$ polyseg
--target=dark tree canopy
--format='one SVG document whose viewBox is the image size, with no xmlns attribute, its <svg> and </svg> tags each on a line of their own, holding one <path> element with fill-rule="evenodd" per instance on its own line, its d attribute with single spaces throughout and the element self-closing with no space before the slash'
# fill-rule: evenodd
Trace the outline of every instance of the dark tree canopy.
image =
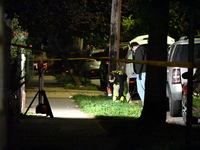
<svg viewBox="0 0 200 150">
<path fill-rule="evenodd" d="M 82 38 L 90 38 L 94 34 L 100 40 L 103 36 L 107 36 L 109 31 L 110 13 L 111 5 L 110 1 L 106 0 L 102 1 L 73 0 L 69 1 L 59 0 L 43 0 L 37 1 L 33 0 L 25 1 L 27 0 L 14 1 L 10 0 L 5 7 L 6 13 L 8 13 L 9 17 L 19 17 L 20 24 L 24 27 L 23 28 L 29 32 L 30 36 L 34 37 L 38 37 L 55 38 L 59 39 L 60 43 L 67 43 L 67 41 L 70 41 L 71 37 L 74 36 Z"/>
<path fill-rule="evenodd" d="M 99 43 L 108 42 L 108 40 L 110 29 L 110 20 L 111 6 L 112 0 L 67 0 L 69 1 L 61 0 L 37 0 L 39 1 L 31 0 L 7 0 L 5 4 L 5 11 L 9 16 L 11 18 L 15 17 L 19 17 L 20 23 L 26 31 L 28 30 L 30 37 L 36 37 L 42 39 L 46 37 L 50 38 L 57 38 L 65 47 L 71 43 L 71 37 L 75 36 L 76 37 L 84 38 L 85 42 L 90 42 L 94 44 Z M 128 41 L 137 36 L 148 33 L 148 16 L 147 18 L 148 6 L 150 1 L 146 0 L 122 0 L 122 17 L 130 17 L 130 21 L 128 20 L 131 24 L 128 29 L 127 26 L 122 26 L 122 40 Z M 187 1 L 178 1 L 170 0 L 169 21 L 169 30 L 168 34 L 174 38 L 178 39 L 181 35 L 186 35 L 188 26 L 189 12 Z M 199 27 L 200 23 L 199 19 L 200 13 L 198 10 L 196 13 L 195 22 L 196 26 L 195 29 L 197 35 L 200 31 Z M 197 4 L 196 8 L 199 8 L 200 2 L 197 0 Z"/>
<path fill-rule="evenodd" d="M 190 11 L 189 5 L 189 1 L 184 1 L 185 0 L 181 1 L 174 1 L 170 2 L 169 19 L 169 34 L 174 38 L 177 40 L 182 36 L 188 35 L 189 33 L 188 29 L 189 27 L 189 21 L 191 12 Z M 200 34 L 200 19 L 199 21 L 200 15 L 200 10 L 199 12 L 200 4 L 200 0 L 196 0 L 196 3 L 195 8 L 193 8 L 195 11 L 195 16 L 194 25 L 195 23 L 194 30 L 196 35 L 199 34 Z"/>
</svg>

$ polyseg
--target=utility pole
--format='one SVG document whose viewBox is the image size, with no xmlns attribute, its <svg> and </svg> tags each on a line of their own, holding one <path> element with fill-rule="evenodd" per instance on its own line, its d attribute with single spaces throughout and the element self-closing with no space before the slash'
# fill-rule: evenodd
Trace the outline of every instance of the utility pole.
<svg viewBox="0 0 200 150">
<path fill-rule="evenodd" d="M 112 0 L 112 4 L 111 17 L 110 30 L 109 53 L 109 57 L 110 59 L 114 59 L 119 58 L 119 50 L 120 38 L 120 34 L 121 18 L 121 6 L 122 0 Z M 117 69 L 118 63 L 117 63 L 114 61 L 110 61 L 109 65 L 108 66 L 108 73 L 110 73 L 112 71 Z"/>
</svg>

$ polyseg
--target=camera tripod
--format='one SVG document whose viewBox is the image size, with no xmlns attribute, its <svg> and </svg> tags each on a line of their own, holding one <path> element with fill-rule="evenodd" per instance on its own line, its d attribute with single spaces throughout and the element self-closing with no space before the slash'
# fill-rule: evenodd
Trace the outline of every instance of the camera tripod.
<svg viewBox="0 0 200 150">
<path fill-rule="evenodd" d="M 54 118 L 50 105 L 45 92 L 43 89 L 44 83 L 43 78 L 46 68 L 47 70 L 47 64 L 45 67 L 43 63 L 38 63 L 38 67 L 39 79 L 39 90 L 34 97 L 27 109 L 25 113 L 23 114 L 26 115 L 31 106 L 38 95 L 39 103 L 36 108 L 36 113 L 47 114 L 45 115 L 52 117 L 50 118 Z"/>
<path fill-rule="evenodd" d="M 50 118 L 54 118 L 50 105 L 45 92 L 43 89 L 42 91 L 38 91 L 31 102 L 26 111 L 24 114 L 25 115 L 26 115 L 31 106 L 38 95 L 40 96 L 38 97 L 43 96 L 44 103 L 43 101 L 43 103 L 39 102 L 38 106 L 36 108 L 36 113 L 47 114 L 45 115 L 52 117 Z"/>
</svg>

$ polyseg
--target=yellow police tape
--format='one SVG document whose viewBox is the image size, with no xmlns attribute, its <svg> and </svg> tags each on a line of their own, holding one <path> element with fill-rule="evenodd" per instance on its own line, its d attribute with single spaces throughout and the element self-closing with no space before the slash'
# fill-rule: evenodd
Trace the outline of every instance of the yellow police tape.
<svg viewBox="0 0 200 150">
<path fill-rule="evenodd" d="M 99 59 L 105 59 L 109 61 L 123 62 L 128 63 L 137 63 L 150 65 L 154 66 L 165 67 L 176 67 L 193 68 L 200 68 L 200 63 L 183 62 L 176 62 L 160 61 L 139 61 L 135 60 L 121 59 L 110 59 L 107 57 L 87 57 L 83 58 L 67 58 L 67 60 L 87 60 L 88 58 Z M 29 49 L 33 50 L 34 49 L 26 46 L 23 46 L 15 44 L 10 44 L 13 46 L 15 46 Z M 60 59 L 44 59 L 44 61 L 49 61 L 53 60 L 55 61 L 62 60 Z M 31 59 L 33 60 L 28 60 L 31 61 L 41 61 L 38 59 Z M 43 51 L 40 49 L 36 50 L 39 51 Z"/>
<path fill-rule="evenodd" d="M 137 63 L 149 65 L 163 67 L 176 67 L 193 68 L 200 68 L 200 63 L 183 62 L 177 62 L 161 61 L 141 61 L 137 60 L 123 59 L 110 59 L 107 57 L 87 57 L 85 58 L 67 58 L 67 60 L 86 60 L 90 58 L 103 60 L 103 59 L 105 60 L 118 62 L 133 63 Z M 57 61 L 62 59 L 45 59 L 42 61 Z M 28 60 L 31 61 L 39 61 L 39 59 L 30 59 L 32 60 Z"/>
<path fill-rule="evenodd" d="M 150 65 L 154 66 L 165 67 L 177 67 L 192 68 L 200 68 L 200 63 L 196 63 L 184 62 L 177 62 L 161 61 L 145 61 L 131 60 L 117 59 L 113 59 L 113 61 L 119 61 L 127 63 L 137 63 Z"/>
</svg>

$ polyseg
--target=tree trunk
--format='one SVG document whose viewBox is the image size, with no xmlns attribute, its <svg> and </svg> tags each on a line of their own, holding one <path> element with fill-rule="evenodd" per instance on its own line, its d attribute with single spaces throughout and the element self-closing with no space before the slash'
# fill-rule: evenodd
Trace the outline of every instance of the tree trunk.
<svg viewBox="0 0 200 150">
<path fill-rule="evenodd" d="M 119 49 L 120 37 L 120 33 L 121 17 L 121 0 L 112 0 L 112 5 L 111 16 L 110 31 L 109 52 L 109 57 L 110 59 L 114 59 L 119 58 Z M 109 64 L 108 69 L 108 73 L 110 73 L 112 71 L 117 69 L 117 67 L 115 66 L 117 66 L 115 61 L 111 61 Z"/>
<path fill-rule="evenodd" d="M 75 37 L 73 39 L 73 47 L 78 50 L 82 51 L 83 47 L 83 38 Z"/>
<path fill-rule="evenodd" d="M 142 112 L 141 119 L 145 119 L 147 121 L 163 123 L 166 121 L 166 67 L 148 66 L 147 65 L 145 98 L 144 108 Z M 169 4 L 168 0 L 162 0 L 164 1 L 157 0 L 153 0 L 150 2 L 149 21 L 149 46 L 147 54 L 147 60 L 167 61 L 167 42 L 168 22 L 168 18 Z"/>
<path fill-rule="evenodd" d="M 65 66 L 67 66 L 67 67 L 69 70 L 70 76 L 73 80 L 76 85 L 81 86 L 82 86 L 82 82 L 81 84 L 80 80 L 74 71 L 74 69 L 72 65 L 70 63 L 68 59 L 67 61 L 67 57 L 68 57 L 66 53 L 64 52 L 60 46 L 58 41 L 56 40 L 58 39 L 54 39 L 55 42 L 57 47 L 58 47 L 60 54 L 62 60 Z"/>
</svg>

